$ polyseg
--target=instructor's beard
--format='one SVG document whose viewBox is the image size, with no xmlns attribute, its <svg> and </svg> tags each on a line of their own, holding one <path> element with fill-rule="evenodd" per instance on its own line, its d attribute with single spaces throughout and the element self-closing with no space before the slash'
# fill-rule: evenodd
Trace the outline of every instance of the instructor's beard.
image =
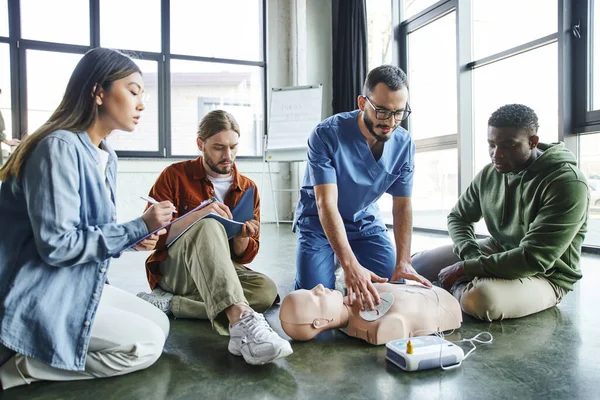
<svg viewBox="0 0 600 400">
<path fill-rule="evenodd" d="M 375 139 L 379 142 L 385 142 L 389 140 L 397 126 L 390 126 L 383 124 L 379 124 L 375 127 L 380 128 L 385 128 L 389 127 L 390 129 L 389 134 L 379 133 L 379 134 L 374 131 L 374 124 L 372 120 L 368 116 L 364 111 L 363 113 L 363 120 L 368 130 Z"/>
</svg>

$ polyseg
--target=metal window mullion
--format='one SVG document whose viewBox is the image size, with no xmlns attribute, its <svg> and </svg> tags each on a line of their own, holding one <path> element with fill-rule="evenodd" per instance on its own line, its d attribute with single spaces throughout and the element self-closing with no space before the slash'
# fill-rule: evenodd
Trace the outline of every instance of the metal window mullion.
<svg viewBox="0 0 600 400">
<path fill-rule="evenodd" d="M 25 83 L 25 67 L 22 61 L 22 56 L 24 49 L 20 48 L 21 32 L 20 0 L 8 1 L 9 33 L 9 39 L 11 99 L 12 135 L 13 138 L 21 138 L 27 129 L 26 96 L 23 90 Z"/>
<path fill-rule="evenodd" d="M 256 137 L 257 143 L 258 155 L 262 157 L 265 153 L 266 141 L 268 129 L 268 120 L 269 116 L 268 109 L 268 100 L 267 96 L 269 84 L 267 64 L 268 54 L 268 38 L 266 26 L 267 25 L 268 17 L 267 0 L 262 0 L 262 35 L 263 79 L 263 128 L 262 137 Z"/>
<path fill-rule="evenodd" d="M 475 161 L 473 118 L 473 92 L 472 87 L 473 75 L 473 71 L 465 66 L 470 62 L 472 54 L 472 34 L 471 23 L 472 19 L 471 0 L 458 0 L 456 12 L 457 58 L 457 92 L 458 130 L 459 134 L 457 139 L 458 175 L 458 194 L 463 193 L 469 185 L 473 178 L 475 173 L 474 169 Z"/>
<path fill-rule="evenodd" d="M 452 134 L 435 137 L 415 140 L 416 151 L 417 153 L 434 151 L 457 148 L 458 142 L 458 134 Z"/>
<path fill-rule="evenodd" d="M 170 0 L 161 0 L 161 57 L 158 68 L 158 80 L 159 102 L 158 106 L 159 114 L 159 149 L 163 158 L 172 157 L 171 107 L 171 86 L 170 67 L 171 61 L 170 38 Z"/>
<path fill-rule="evenodd" d="M 90 29 L 90 47 L 95 48 L 100 46 L 100 9 L 99 0 L 89 0 L 89 13 L 90 21 L 89 25 Z"/>
<path fill-rule="evenodd" d="M 519 55 L 528 51 L 534 50 L 558 41 L 558 33 L 553 33 L 548 35 L 523 44 L 483 58 L 481 59 L 472 61 L 466 64 L 466 69 L 473 69 L 483 67 L 490 64 L 507 59 L 508 58 Z"/>
</svg>

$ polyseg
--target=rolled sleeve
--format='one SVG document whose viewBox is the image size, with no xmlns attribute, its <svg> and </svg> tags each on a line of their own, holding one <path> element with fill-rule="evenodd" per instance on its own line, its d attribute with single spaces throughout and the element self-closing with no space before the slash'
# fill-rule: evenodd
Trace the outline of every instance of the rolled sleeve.
<svg viewBox="0 0 600 400">
<path fill-rule="evenodd" d="M 323 184 L 337 183 L 337 177 L 334 165 L 333 165 L 331 148 L 328 148 L 326 144 L 321 137 L 318 129 L 315 129 L 308 140 L 308 169 L 312 186 Z"/>
</svg>

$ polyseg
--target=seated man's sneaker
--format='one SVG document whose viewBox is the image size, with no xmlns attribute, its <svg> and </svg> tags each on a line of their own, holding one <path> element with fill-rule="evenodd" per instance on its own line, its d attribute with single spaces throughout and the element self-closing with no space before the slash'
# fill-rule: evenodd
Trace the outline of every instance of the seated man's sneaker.
<svg viewBox="0 0 600 400">
<path fill-rule="evenodd" d="M 229 352 L 237 356 L 242 355 L 246 362 L 253 365 L 259 365 L 271 362 L 277 359 L 285 357 L 293 353 L 290 343 L 282 338 L 274 332 L 265 319 L 263 315 L 250 310 L 242 312 L 241 318 L 236 324 L 230 327 L 230 339 L 228 347 Z"/>
<path fill-rule="evenodd" d="M 150 303 L 168 315 L 172 314 L 172 301 L 174 296 L 172 293 L 168 292 L 157 286 L 151 293 L 147 293 L 141 292 L 136 295 L 146 301 Z"/>
</svg>

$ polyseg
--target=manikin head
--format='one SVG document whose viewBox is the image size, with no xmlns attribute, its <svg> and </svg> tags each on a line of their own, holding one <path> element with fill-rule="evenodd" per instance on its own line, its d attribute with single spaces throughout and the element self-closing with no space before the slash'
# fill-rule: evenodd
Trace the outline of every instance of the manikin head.
<svg viewBox="0 0 600 400">
<path fill-rule="evenodd" d="M 292 292 L 283 299 L 280 311 L 280 318 L 282 327 L 286 334 L 295 340 L 304 341 L 310 340 L 323 331 L 339 327 L 347 321 L 348 317 L 348 311 L 343 302 L 343 296 L 341 292 L 325 288 L 321 283 L 311 290 L 307 290 L 303 289 Z"/>
</svg>

